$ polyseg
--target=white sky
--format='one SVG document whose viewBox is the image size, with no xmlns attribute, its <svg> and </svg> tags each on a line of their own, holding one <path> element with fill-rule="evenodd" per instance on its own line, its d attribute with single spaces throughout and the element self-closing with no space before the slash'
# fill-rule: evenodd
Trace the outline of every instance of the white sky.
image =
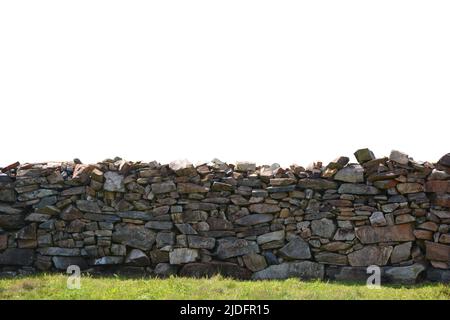
<svg viewBox="0 0 450 320">
<path fill-rule="evenodd" d="M 340 155 L 352 156 L 355 149 L 368 146 L 379 156 L 389 155 L 391 148 L 408 152 L 414 159 L 435 161 L 450 150 L 449 138 L 450 88 L 450 1 L 244 1 L 110 1 L 42 1 L 0 1 L 0 166 L 16 161 L 30 162 L 79 158 L 84 162 L 95 162 L 118 155 L 128 160 L 159 161 L 165 163 L 184 157 L 192 161 L 218 159 L 225 161 L 248 160 L 263 164 L 279 163 L 284 166 L 294 163 L 305 165 L 315 160 L 329 161 Z"/>
</svg>

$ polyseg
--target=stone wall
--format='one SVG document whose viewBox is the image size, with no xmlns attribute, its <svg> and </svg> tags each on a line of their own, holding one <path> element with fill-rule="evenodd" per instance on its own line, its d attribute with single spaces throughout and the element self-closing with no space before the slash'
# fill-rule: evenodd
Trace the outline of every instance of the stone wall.
<svg viewBox="0 0 450 320">
<path fill-rule="evenodd" d="M 157 163 L 130 162 L 115 158 L 89 166 L 76 159 L 72 162 L 24 164 L 15 163 L 2 169 L 0 177 L 0 275 L 11 275 L 45 271 L 65 271 L 68 266 L 74 264 L 91 273 L 117 273 L 131 275 L 167 276 L 174 274 L 185 276 L 209 276 L 217 273 L 243 279 L 266 279 L 291 277 L 347 280 L 366 279 L 368 265 L 380 265 L 384 281 L 413 282 L 426 278 L 437 281 L 448 281 L 450 277 L 450 154 L 444 155 L 437 164 L 417 162 L 399 151 L 392 151 L 389 158 L 376 158 L 369 149 L 361 149 L 354 153 L 358 163 L 349 163 L 349 157 L 340 157 L 326 166 L 316 163 L 307 168 L 295 165 L 285 169 L 277 165 L 256 167 L 253 163 L 226 164 L 216 159 L 210 163 L 194 166 L 187 162 L 179 161 L 164 165 Z"/>
</svg>

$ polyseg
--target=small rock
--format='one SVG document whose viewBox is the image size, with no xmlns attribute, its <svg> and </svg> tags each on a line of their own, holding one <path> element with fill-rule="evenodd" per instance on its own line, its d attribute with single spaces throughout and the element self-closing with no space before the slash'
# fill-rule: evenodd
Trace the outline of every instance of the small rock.
<svg viewBox="0 0 450 320">
<path fill-rule="evenodd" d="M 240 256 L 252 253 L 258 253 L 259 251 L 258 244 L 250 242 L 244 239 L 239 239 L 225 238 L 223 239 L 219 239 L 216 241 L 217 243 L 216 255 L 218 259 L 224 260 L 233 257 Z"/>
<path fill-rule="evenodd" d="M 317 235 L 323 238 L 327 238 L 330 239 L 333 237 L 334 233 L 336 230 L 336 226 L 332 220 L 325 218 L 324 218 L 320 220 L 313 220 L 311 223 L 311 227 L 312 233 L 313 235 Z"/>
<path fill-rule="evenodd" d="M 359 163 L 362 164 L 371 160 L 375 160 L 375 156 L 372 151 L 371 151 L 367 148 L 363 148 L 365 149 L 360 149 L 355 152 L 354 155 Z"/>
<path fill-rule="evenodd" d="M 375 211 L 377 212 L 373 212 L 369 219 L 372 226 L 383 226 L 387 225 L 387 222 L 384 216 L 383 212 Z"/>
<path fill-rule="evenodd" d="M 177 190 L 178 192 L 183 194 L 196 193 L 207 193 L 209 190 L 209 188 L 199 185 L 191 183 L 178 183 Z"/>
<path fill-rule="evenodd" d="M 250 213 L 251 212 L 261 214 L 276 213 L 280 211 L 281 209 L 278 205 L 268 204 L 253 204 L 249 206 Z"/>
<path fill-rule="evenodd" d="M 289 243 L 287 244 L 279 250 L 280 255 L 285 258 L 289 259 L 298 260 L 309 259 L 311 258 L 311 254 L 309 246 L 307 242 L 302 239 L 298 237 L 296 237 L 289 241 Z"/>
<path fill-rule="evenodd" d="M 314 258 L 317 262 L 324 264 L 339 265 L 347 265 L 348 263 L 347 256 L 345 255 L 335 253 L 327 252 L 323 252 L 316 254 Z"/>
<path fill-rule="evenodd" d="M 203 249 L 213 249 L 215 245 L 215 238 L 210 237 L 206 237 L 194 235 L 189 235 L 187 236 L 188 242 L 188 244 L 190 248 Z"/>
<path fill-rule="evenodd" d="M 359 165 L 352 164 L 354 165 L 349 165 L 340 170 L 334 175 L 334 179 L 340 181 L 348 182 L 351 183 L 355 183 L 364 182 L 364 169 Z"/>
<path fill-rule="evenodd" d="M 407 154 L 401 152 L 396 150 L 392 150 L 390 154 L 389 159 L 403 165 L 407 165 L 409 162 L 409 158 Z"/>
<path fill-rule="evenodd" d="M 111 256 L 104 256 L 94 261 L 94 265 L 118 265 L 123 263 L 124 259 L 123 257 Z"/>
<path fill-rule="evenodd" d="M 400 244 L 394 247 L 391 257 L 391 263 L 397 263 L 408 260 L 411 254 L 412 242 L 408 242 L 406 243 Z"/>
<path fill-rule="evenodd" d="M 276 231 L 264 234 L 257 237 L 257 243 L 260 245 L 274 241 L 279 241 L 284 240 L 285 235 L 285 231 L 283 230 L 278 230 L 280 231 Z"/>
<path fill-rule="evenodd" d="M 235 169 L 236 171 L 245 172 L 252 172 L 256 170 L 256 165 L 255 163 L 245 162 L 237 162 L 236 165 Z"/>
<path fill-rule="evenodd" d="M 185 160 L 178 160 L 174 161 L 169 164 L 169 168 L 174 171 L 179 176 L 187 176 L 189 177 L 197 175 L 197 172 L 193 165 L 188 160 L 184 159 Z"/>
<path fill-rule="evenodd" d="M 348 255 L 348 261 L 351 266 L 368 266 L 373 265 L 382 266 L 386 265 L 392 252 L 392 247 L 366 246 L 361 249 L 353 252 Z"/>
<path fill-rule="evenodd" d="M 136 266 L 146 266 L 150 265 L 150 260 L 148 256 L 141 250 L 137 249 L 132 249 L 125 259 L 125 263 Z"/>
<path fill-rule="evenodd" d="M 176 190 L 176 184 L 171 181 L 167 182 L 157 183 L 155 183 L 151 185 L 152 192 L 155 194 L 159 194 L 168 193 Z"/>
<path fill-rule="evenodd" d="M 338 190 L 338 193 L 343 194 L 347 194 L 366 195 L 375 195 L 379 193 L 379 191 L 376 187 L 363 184 L 353 184 L 343 183 Z"/>
<path fill-rule="evenodd" d="M 448 153 L 442 157 L 441 158 L 438 162 L 438 164 L 446 167 L 450 167 L 450 153 Z"/>
<path fill-rule="evenodd" d="M 256 272 L 252 275 L 252 279 L 256 280 L 273 279 L 285 279 L 294 277 L 299 278 L 303 280 L 318 279 L 323 279 L 324 275 L 324 265 L 308 261 L 303 261 L 301 262 L 290 262 L 284 263 L 277 265 L 272 265 L 267 268 L 260 271 Z"/>
<path fill-rule="evenodd" d="M 245 265 L 245 266 L 253 272 L 256 272 L 261 270 L 267 267 L 267 263 L 265 257 L 261 255 L 254 253 L 250 253 L 252 254 L 244 255 L 242 258 Z"/>
<path fill-rule="evenodd" d="M 397 190 L 402 194 L 405 194 L 422 192 L 424 191 L 424 187 L 422 184 L 416 183 L 401 183 L 396 185 Z"/>
<path fill-rule="evenodd" d="M 178 271 L 178 266 L 169 264 L 170 263 L 158 263 L 155 267 L 154 272 L 157 277 L 165 278 L 170 276 L 172 275 L 176 275 Z"/>
</svg>

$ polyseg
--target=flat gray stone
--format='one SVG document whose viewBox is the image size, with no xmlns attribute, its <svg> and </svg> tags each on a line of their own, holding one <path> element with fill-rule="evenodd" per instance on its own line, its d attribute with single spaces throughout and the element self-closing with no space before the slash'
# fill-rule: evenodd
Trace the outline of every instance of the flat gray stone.
<svg viewBox="0 0 450 320">
<path fill-rule="evenodd" d="M 257 272 L 253 273 L 252 279 L 257 280 L 276 279 L 299 278 L 303 280 L 316 279 L 323 279 L 324 275 L 324 265 L 313 262 L 307 261 L 303 261 L 301 262 L 288 262 L 277 265 L 272 265 L 267 268 Z"/>
<path fill-rule="evenodd" d="M 271 214 L 258 213 L 256 214 L 250 214 L 236 220 L 235 219 L 235 224 L 246 226 L 250 226 L 268 222 L 272 221 L 275 217 Z"/>
<path fill-rule="evenodd" d="M 112 241 L 117 243 L 121 243 L 134 248 L 140 249 L 145 251 L 151 249 L 156 240 L 156 233 L 142 226 L 133 225 L 129 224 L 118 224 L 113 232 L 112 237 Z"/>
<path fill-rule="evenodd" d="M 310 259 L 311 258 L 311 254 L 310 250 L 309 245 L 307 242 L 302 239 L 297 237 L 289 241 L 289 243 L 279 250 L 279 254 L 283 257 L 287 259 L 300 260 L 306 259 Z"/>
<path fill-rule="evenodd" d="M 278 231 L 274 231 L 269 233 L 263 234 L 257 237 L 257 243 L 260 245 L 274 241 L 280 241 L 284 240 L 285 236 L 285 232 L 284 230 L 280 230 Z"/>
<path fill-rule="evenodd" d="M 218 259 L 222 260 L 227 259 L 233 257 L 240 256 L 252 253 L 258 253 L 259 249 L 257 244 L 253 242 L 250 242 L 244 239 L 217 239 L 217 248 L 215 253 Z"/>
<path fill-rule="evenodd" d="M 354 184 L 344 183 L 339 187 L 338 192 L 338 193 L 343 194 L 347 194 L 366 195 L 375 195 L 379 193 L 379 191 L 376 187 L 363 184 Z"/>
<path fill-rule="evenodd" d="M 336 173 L 333 178 L 336 180 L 351 183 L 357 183 L 364 182 L 364 169 L 359 165 L 355 164 L 351 164 L 343 168 Z"/>
<path fill-rule="evenodd" d="M 323 238 L 326 238 L 331 239 L 336 231 L 336 227 L 335 223 L 330 219 L 324 218 L 320 220 L 313 220 L 311 223 L 311 227 L 312 233 L 313 235 L 317 235 Z"/>
<path fill-rule="evenodd" d="M 395 283 L 414 284 L 418 282 L 426 269 L 424 265 L 417 263 L 409 266 L 399 267 L 388 267 L 383 271 L 388 281 Z"/>
<path fill-rule="evenodd" d="M 169 258 L 170 264 L 171 264 L 175 265 L 188 263 L 195 262 L 199 256 L 198 250 L 196 249 L 184 248 L 177 248 L 175 249 L 169 253 Z"/>
<path fill-rule="evenodd" d="M 35 258 L 35 254 L 33 249 L 23 249 L 13 248 L 9 248 L 0 253 L 0 265 L 23 266 L 29 266 L 33 264 Z"/>
</svg>

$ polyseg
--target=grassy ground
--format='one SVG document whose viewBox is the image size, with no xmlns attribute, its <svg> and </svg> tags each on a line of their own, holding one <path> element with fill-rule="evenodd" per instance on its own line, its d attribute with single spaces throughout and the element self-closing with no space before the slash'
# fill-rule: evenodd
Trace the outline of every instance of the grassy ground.
<svg viewBox="0 0 450 320">
<path fill-rule="evenodd" d="M 67 277 L 63 275 L 41 275 L 35 276 L 6 279 L 0 279 L 0 299 L 272 299 L 394 299 L 450 299 L 450 286 L 441 284 L 425 284 L 410 286 L 384 286 L 380 289 L 369 289 L 363 284 L 349 284 L 318 281 L 304 282 L 294 279 L 279 281 L 237 281 L 223 278 L 219 276 L 209 279 L 170 278 L 166 279 L 129 279 L 117 277 L 100 278 L 82 277 L 80 289 L 66 289 Z"/>
</svg>

